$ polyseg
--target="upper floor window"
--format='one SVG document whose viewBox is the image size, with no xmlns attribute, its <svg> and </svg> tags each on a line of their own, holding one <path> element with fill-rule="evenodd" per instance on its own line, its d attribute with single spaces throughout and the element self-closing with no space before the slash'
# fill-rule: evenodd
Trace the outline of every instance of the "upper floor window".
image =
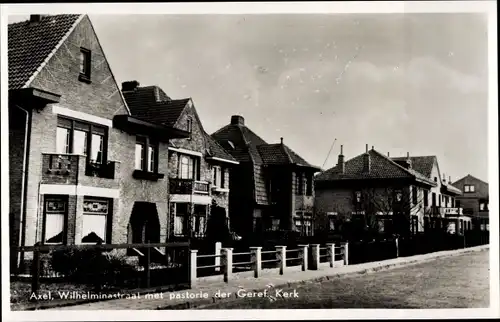
<svg viewBox="0 0 500 322">
<path fill-rule="evenodd" d="M 199 162 L 198 158 L 186 155 L 180 155 L 179 164 L 179 178 L 182 179 L 193 179 L 198 180 L 199 178 L 199 169 L 198 171 Z"/>
<path fill-rule="evenodd" d="M 355 191 L 354 196 L 354 203 L 357 204 L 361 203 L 362 199 L 361 196 L 361 191 Z"/>
<path fill-rule="evenodd" d="M 424 207 L 427 207 L 428 205 L 428 191 L 426 190 L 423 191 Z"/>
<path fill-rule="evenodd" d="M 219 166 L 213 166 L 212 169 L 212 183 L 215 187 L 222 188 L 224 187 L 224 170 Z"/>
<path fill-rule="evenodd" d="M 186 131 L 191 134 L 190 135 L 189 139 L 193 138 L 192 137 L 191 135 L 192 131 L 192 118 L 188 118 L 186 124 Z"/>
<path fill-rule="evenodd" d="M 418 203 L 418 188 L 415 186 L 413 186 L 412 189 L 412 201 L 413 205 L 417 205 Z"/>
<path fill-rule="evenodd" d="M 473 185 L 464 185 L 464 192 L 475 192 L 475 186 Z"/>
<path fill-rule="evenodd" d="M 305 181 L 306 189 L 305 187 L 306 196 L 312 196 L 313 188 L 312 179 L 312 175 L 308 174 L 310 175 L 306 175 Z"/>
<path fill-rule="evenodd" d="M 149 138 L 143 137 L 137 137 L 136 141 L 135 150 L 135 168 L 138 170 L 157 173 L 158 171 L 158 142 L 150 141 Z"/>
<path fill-rule="evenodd" d="M 398 202 L 402 202 L 402 199 L 403 195 L 401 190 L 396 190 L 395 193 L 395 201 Z"/>
<path fill-rule="evenodd" d="M 303 186 L 302 175 L 300 173 L 296 173 L 296 183 L 295 181 L 296 189 L 296 193 L 297 195 L 301 195 L 303 190 Z"/>
<path fill-rule="evenodd" d="M 488 202 L 484 200 L 480 200 L 479 203 L 479 210 L 482 211 L 487 211 L 488 209 Z"/>
<path fill-rule="evenodd" d="M 90 81 L 91 75 L 91 51 L 87 49 L 84 48 L 80 48 L 79 61 L 79 79 L 85 81 Z"/>
<path fill-rule="evenodd" d="M 107 127 L 96 125 L 77 120 L 62 117 L 58 117 L 58 124 L 56 134 L 56 153 L 65 154 L 77 154 L 87 156 L 88 162 L 96 164 L 101 164 L 105 163 L 107 154 L 106 148 L 107 142 Z"/>
</svg>

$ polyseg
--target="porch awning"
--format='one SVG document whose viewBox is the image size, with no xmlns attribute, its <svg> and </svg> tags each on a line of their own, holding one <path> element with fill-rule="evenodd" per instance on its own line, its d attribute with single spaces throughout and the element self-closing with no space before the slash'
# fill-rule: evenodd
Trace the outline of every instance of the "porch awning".
<svg viewBox="0 0 500 322">
<path fill-rule="evenodd" d="M 167 143 L 169 139 L 182 138 L 189 138 L 189 132 L 171 127 L 163 125 L 153 123 L 142 120 L 138 118 L 127 115 L 116 115 L 113 119 L 113 126 L 126 132 L 132 134 L 141 134 L 150 136 Z"/>
</svg>

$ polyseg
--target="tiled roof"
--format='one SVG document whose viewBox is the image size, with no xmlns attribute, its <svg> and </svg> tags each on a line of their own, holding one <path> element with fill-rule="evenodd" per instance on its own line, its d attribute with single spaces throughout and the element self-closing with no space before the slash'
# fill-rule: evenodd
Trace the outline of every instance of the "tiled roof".
<svg viewBox="0 0 500 322">
<path fill-rule="evenodd" d="M 357 156 L 345 162 L 345 170 L 342 174 L 338 165 L 319 174 L 315 179 L 317 181 L 355 180 L 374 179 L 393 179 L 416 178 L 429 184 L 435 185 L 436 184 L 418 172 L 414 170 L 404 168 L 386 156 L 373 149 L 368 151 L 370 158 L 370 172 L 363 172 L 363 154 Z"/>
<path fill-rule="evenodd" d="M 19 22 L 8 25 L 8 59 L 9 89 L 18 89 L 22 88 L 70 30 L 81 15 L 71 14 L 62 14 L 42 17 L 41 21 L 34 23 L 27 21 Z"/>
<path fill-rule="evenodd" d="M 149 86 L 145 87 L 138 87 L 132 91 L 122 91 L 132 116 L 150 122 L 170 126 L 174 126 L 190 99 L 189 98 L 176 100 L 171 99 L 162 89 L 156 86 Z"/>
<path fill-rule="evenodd" d="M 205 134 L 205 139 L 207 143 L 207 148 L 210 155 L 210 156 L 219 158 L 231 161 L 236 161 L 236 159 L 223 148 L 216 140 L 206 133 Z"/>
<path fill-rule="evenodd" d="M 416 156 L 414 157 L 410 157 L 412 169 L 416 170 L 422 174 L 426 177 L 430 179 L 432 174 L 432 170 L 435 162 L 436 162 L 437 158 L 436 156 Z M 392 160 L 397 162 L 406 161 L 408 157 L 393 157 Z"/>
<path fill-rule="evenodd" d="M 263 162 L 257 147 L 268 143 L 266 142 L 251 130 L 245 126 L 232 124 L 229 124 L 212 134 L 212 137 L 218 141 L 229 153 L 235 157 L 235 159 L 241 162 L 248 162 L 253 161 L 258 164 L 262 164 Z"/>
<path fill-rule="evenodd" d="M 287 146 L 283 144 L 267 144 L 257 146 L 259 152 L 264 164 L 269 165 L 276 165 L 293 164 L 310 167 L 316 168 L 318 167 L 313 166 L 306 161 Z"/>
<path fill-rule="evenodd" d="M 263 161 L 257 147 L 260 145 L 266 145 L 266 142 L 246 126 L 234 124 L 228 124 L 211 135 L 212 137 L 234 157 L 238 162 L 251 162 L 253 165 L 253 187 L 255 200 L 257 204 L 265 205 L 268 204 L 268 199 L 265 187 L 266 185 L 261 167 Z"/>
</svg>

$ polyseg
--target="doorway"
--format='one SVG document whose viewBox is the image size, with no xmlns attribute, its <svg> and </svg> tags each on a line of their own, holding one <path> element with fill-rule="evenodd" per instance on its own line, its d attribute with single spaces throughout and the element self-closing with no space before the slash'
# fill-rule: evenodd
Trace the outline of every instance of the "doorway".
<svg viewBox="0 0 500 322">
<path fill-rule="evenodd" d="M 147 202 L 135 202 L 132 211 L 129 223 L 129 232 L 128 243 L 137 243 L 141 244 L 150 242 L 151 243 L 160 243 L 160 226 L 156 204 Z"/>
</svg>

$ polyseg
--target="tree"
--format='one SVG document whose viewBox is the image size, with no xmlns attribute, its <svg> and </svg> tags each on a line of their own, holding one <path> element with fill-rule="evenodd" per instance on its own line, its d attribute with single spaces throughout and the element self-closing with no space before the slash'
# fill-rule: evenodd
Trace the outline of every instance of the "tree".
<svg viewBox="0 0 500 322">
<path fill-rule="evenodd" d="M 358 216 L 362 217 L 365 228 L 368 233 L 378 233 L 380 230 L 380 216 L 384 221 L 384 232 L 396 235 L 406 236 L 418 231 L 420 226 L 425 228 L 426 224 L 426 218 L 436 215 L 426 203 L 424 190 L 416 186 L 403 186 L 399 187 L 376 187 L 364 188 L 355 192 L 354 198 L 355 212 Z"/>
</svg>

